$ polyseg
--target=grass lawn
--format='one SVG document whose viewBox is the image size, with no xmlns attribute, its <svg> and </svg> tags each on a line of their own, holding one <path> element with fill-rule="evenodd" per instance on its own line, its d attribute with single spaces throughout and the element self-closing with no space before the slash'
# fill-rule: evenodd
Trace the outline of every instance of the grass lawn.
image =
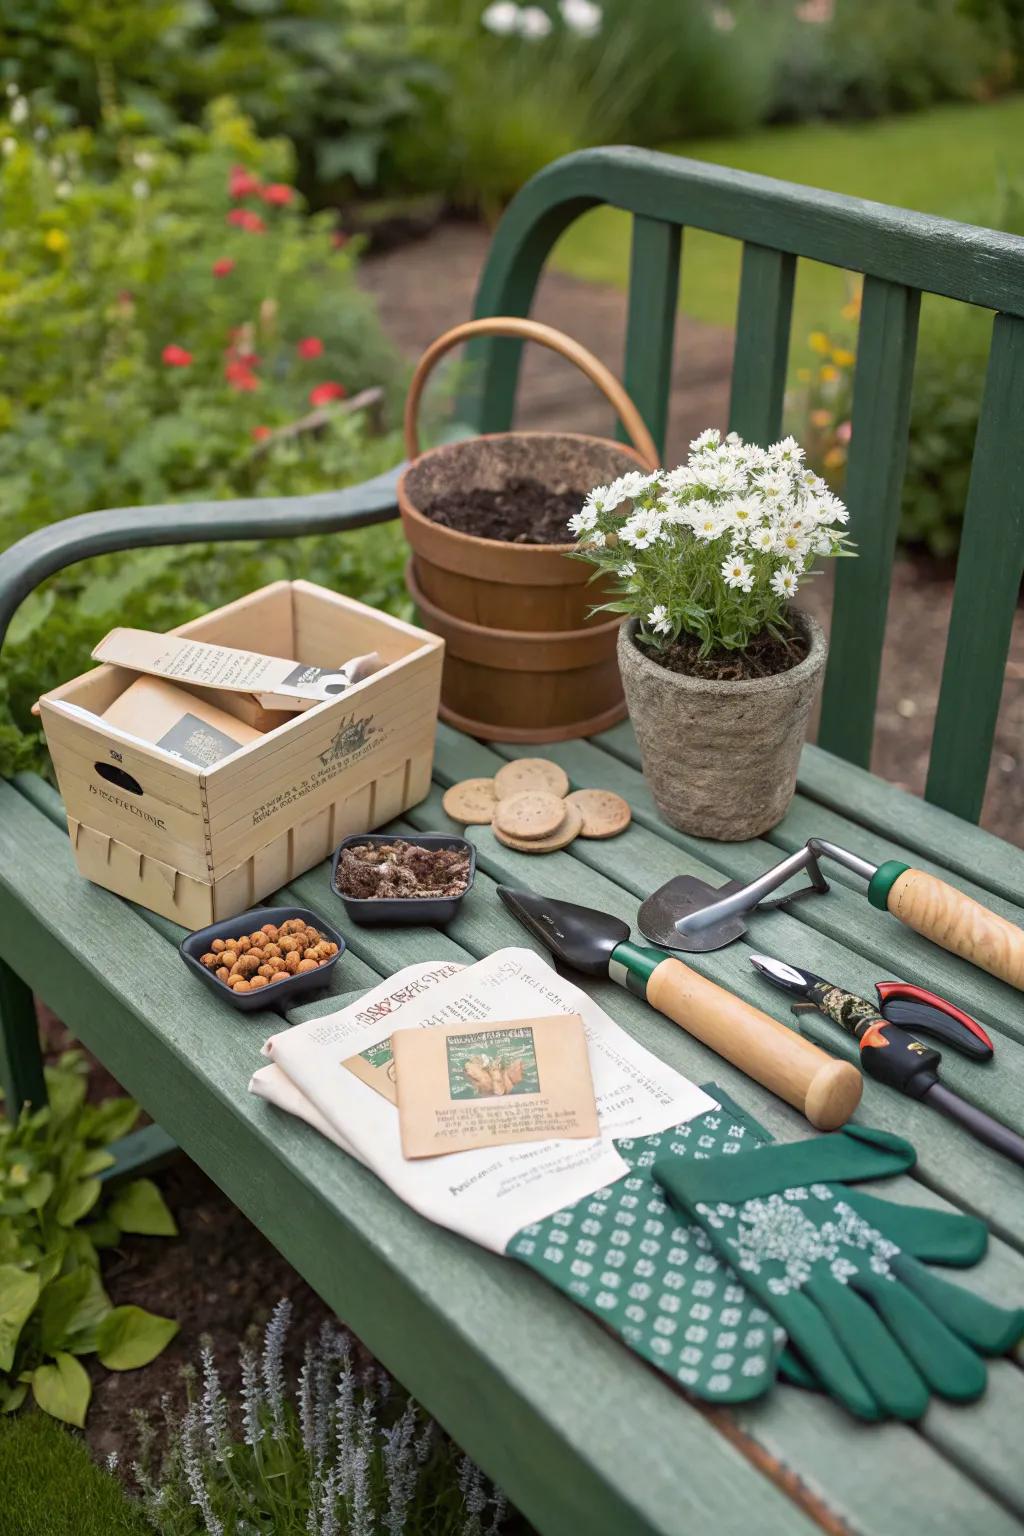
<svg viewBox="0 0 1024 1536">
<path fill-rule="evenodd" d="M 990 104 L 946 106 L 915 114 L 856 124 L 815 123 L 765 129 L 745 137 L 697 141 L 668 147 L 680 155 L 970 222 L 990 224 L 999 219 L 1001 177 L 1024 178 L 1024 94 Z M 734 323 L 740 256 L 740 243 L 699 231 L 685 232 L 681 305 L 687 313 L 708 322 L 730 326 Z M 625 287 L 628 273 L 629 217 L 611 209 L 597 209 L 572 225 L 555 250 L 554 264 L 576 276 Z M 836 327 L 837 315 L 846 298 L 849 278 L 839 269 L 805 261 L 799 263 L 794 310 L 794 356 L 801 350 L 801 338 L 817 326 Z"/>
<path fill-rule="evenodd" d="M 137 1503 L 129 1499 L 113 1476 L 93 1462 L 83 1439 L 40 1411 L 30 1410 L 0 1424 L 0 1536 L 145 1536 L 152 1529 Z"/>
</svg>

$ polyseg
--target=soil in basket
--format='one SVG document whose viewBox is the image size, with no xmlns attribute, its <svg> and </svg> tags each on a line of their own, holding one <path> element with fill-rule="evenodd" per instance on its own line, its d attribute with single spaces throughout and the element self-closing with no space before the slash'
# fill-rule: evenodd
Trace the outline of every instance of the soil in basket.
<svg viewBox="0 0 1024 1536">
<path fill-rule="evenodd" d="M 483 538 L 513 543 L 560 544 L 573 542 L 567 527 L 568 519 L 580 510 L 586 494 L 584 490 L 546 485 L 532 478 L 516 478 L 498 489 L 474 488 L 450 490 L 423 507 L 424 514 L 433 521 L 452 530 Z"/>
<path fill-rule="evenodd" d="M 671 671 L 702 679 L 720 681 L 750 680 L 784 672 L 797 665 L 806 658 L 809 650 L 809 639 L 798 631 L 785 638 L 779 638 L 764 629 L 744 651 L 716 650 L 701 658 L 700 643 L 698 637 L 683 634 L 666 649 L 660 650 L 639 641 L 639 647 L 650 659 Z"/>
<path fill-rule="evenodd" d="M 469 877 L 469 855 L 464 850 L 416 846 L 397 839 L 394 843 L 353 845 L 342 850 L 335 882 L 340 893 L 350 898 L 381 899 L 434 897 L 439 898 L 460 896 L 467 890 Z"/>
</svg>

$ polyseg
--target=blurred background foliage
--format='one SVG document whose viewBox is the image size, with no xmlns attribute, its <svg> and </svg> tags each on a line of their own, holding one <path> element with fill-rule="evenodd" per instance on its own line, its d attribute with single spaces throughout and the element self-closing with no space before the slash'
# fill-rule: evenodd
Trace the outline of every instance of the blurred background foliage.
<svg viewBox="0 0 1024 1536">
<path fill-rule="evenodd" d="M 47 522 L 105 505 L 146 505 L 224 497 L 301 494 L 356 483 L 400 458 L 395 411 L 407 377 L 355 275 L 364 230 L 380 240 L 450 210 L 494 221 L 523 181 L 563 152 L 615 141 L 663 147 L 829 187 L 874 195 L 1012 229 L 1024 229 L 1012 176 L 998 201 L 971 123 L 999 124 L 1009 153 L 1024 131 L 1024 0 L 424 0 L 21 0 L 0 13 L 0 547 Z M 279 575 L 305 575 L 403 612 L 401 536 L 386 526 L 354 537 L 202 550 L 151 550 L 79 564 L 47 584 L 19 612 L 0 671 L 0 773 L 47 762 L 28 709 L 39 692 L 82 669 L 94 638 L 117 622 L 167 627 Z M 968 314 L 922 327 L 903 529 L 905 541 L 943 557 L 956 550 L 987 345 L 988 317 Z M 801 270 L 792 353 L 790 424 L 839 486 L 843 478 L 857 303 L 833 268 Z M 682 299 L 700 318 L 731 325 L 735 300 L 735 250 L 700 232 L 688 236 Z M 570 229 L 556 258 L 581 276 L 623 283 L 628 264 L 628 221 L 599 209 Z M 884 179 L 889 164 L 943 185 L 920 191 Z M 808 347 L 806 335 L 825 336 L 826 354 Z"/>
</svg>

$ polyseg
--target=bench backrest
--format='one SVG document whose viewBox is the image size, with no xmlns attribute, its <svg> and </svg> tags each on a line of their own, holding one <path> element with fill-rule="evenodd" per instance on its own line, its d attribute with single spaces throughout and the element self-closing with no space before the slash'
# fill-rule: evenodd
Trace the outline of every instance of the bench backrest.
<svg viewBox="0 0 1024 1536">
<path fill-rule="evenodd" d="M 974 821 L 981 812 L 1013 619 L 1024 571 L 1024 239 L 806 187 L 652 152 L 610 147 L 579 152 L 554 163 L 523 187 L 498 226 L 476 296 L 475 315 L 528 314 L 545 258 L 567 225 L 601 203 L 627 211 L 633 219 L 624 381 L 661 447 L 668 411 L 683 228 L 690 226 L 743 241 L 729 425 L 747 439 L 766 445 L 781 435 L 796 259 L 802 256 L 864 275 L 845 492 L 860 558 L 838 563 L 829 661 L 818 744 L 856 763 L 868 766 L 905 463 L 919 310 L 923 291 L 996 311 L 969 489 L 926 790 L 927 799 Z M 512 421 L 522 344 L 503 340 L 479 345 L 478 389 L 459 413 L 482 431 L 505 431 Z"/>
</svg>

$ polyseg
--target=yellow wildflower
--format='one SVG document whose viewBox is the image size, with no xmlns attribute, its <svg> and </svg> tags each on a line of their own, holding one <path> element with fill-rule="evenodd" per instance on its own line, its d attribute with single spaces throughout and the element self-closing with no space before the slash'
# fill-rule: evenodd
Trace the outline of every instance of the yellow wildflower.
<svg viewBox="0 0 1024 1536">
<path fill-rule="evenodd" d="M 835 364 L 840 367 L 851 367 L 855 362 L 855 354 L 848 348 L 838 347 L 832 350 L 832 359 Z"/>
<path fill-rule="evenodd" d="M 830 350 L 830 343 L 826 332 L 817 330 L 810 333 L 808 339 L 808 344 L 812 350 L 822 355 L 828 354 Z"/>
<path fill-rule="evenodd" d="M 44 239 L 44 244 L 47 250 L 57 254 L 64 252 L 68 247 L 69 243 L 68 236 L 61 229 L 53 228 L 46 232 Z"/>
<path fill-rule="evenodd" d="M 810 420 L 813 425 L 819 428 L 825 428 L 829 426 L 832 420 L 832 414 L 830 410 L 822 408 L 811 411 L 810 416 Z"/>
<path fill-rule="evenodd" d="M 822 381 L 828 383 L 835 382 L 840 376 L 837 368 L 830 364 L 826 364 L 821 367 L 819 371 L 819 376 Z"/>
<path fill-rule="evenodd" d="M 840 312 L 843 318 L 847 320 L 854 320 L 859 318 L 861 309 L 861 304 L 859 295 L 843 306 Z"/>
<path fill-rule="evenodd" d="M 840 468 L 846 462 L 846 453 L 845 449 L 839 446 L 834 446 L 825 453 L 823 461 L 825 468 L 832 469 Z"/>
</svg>

